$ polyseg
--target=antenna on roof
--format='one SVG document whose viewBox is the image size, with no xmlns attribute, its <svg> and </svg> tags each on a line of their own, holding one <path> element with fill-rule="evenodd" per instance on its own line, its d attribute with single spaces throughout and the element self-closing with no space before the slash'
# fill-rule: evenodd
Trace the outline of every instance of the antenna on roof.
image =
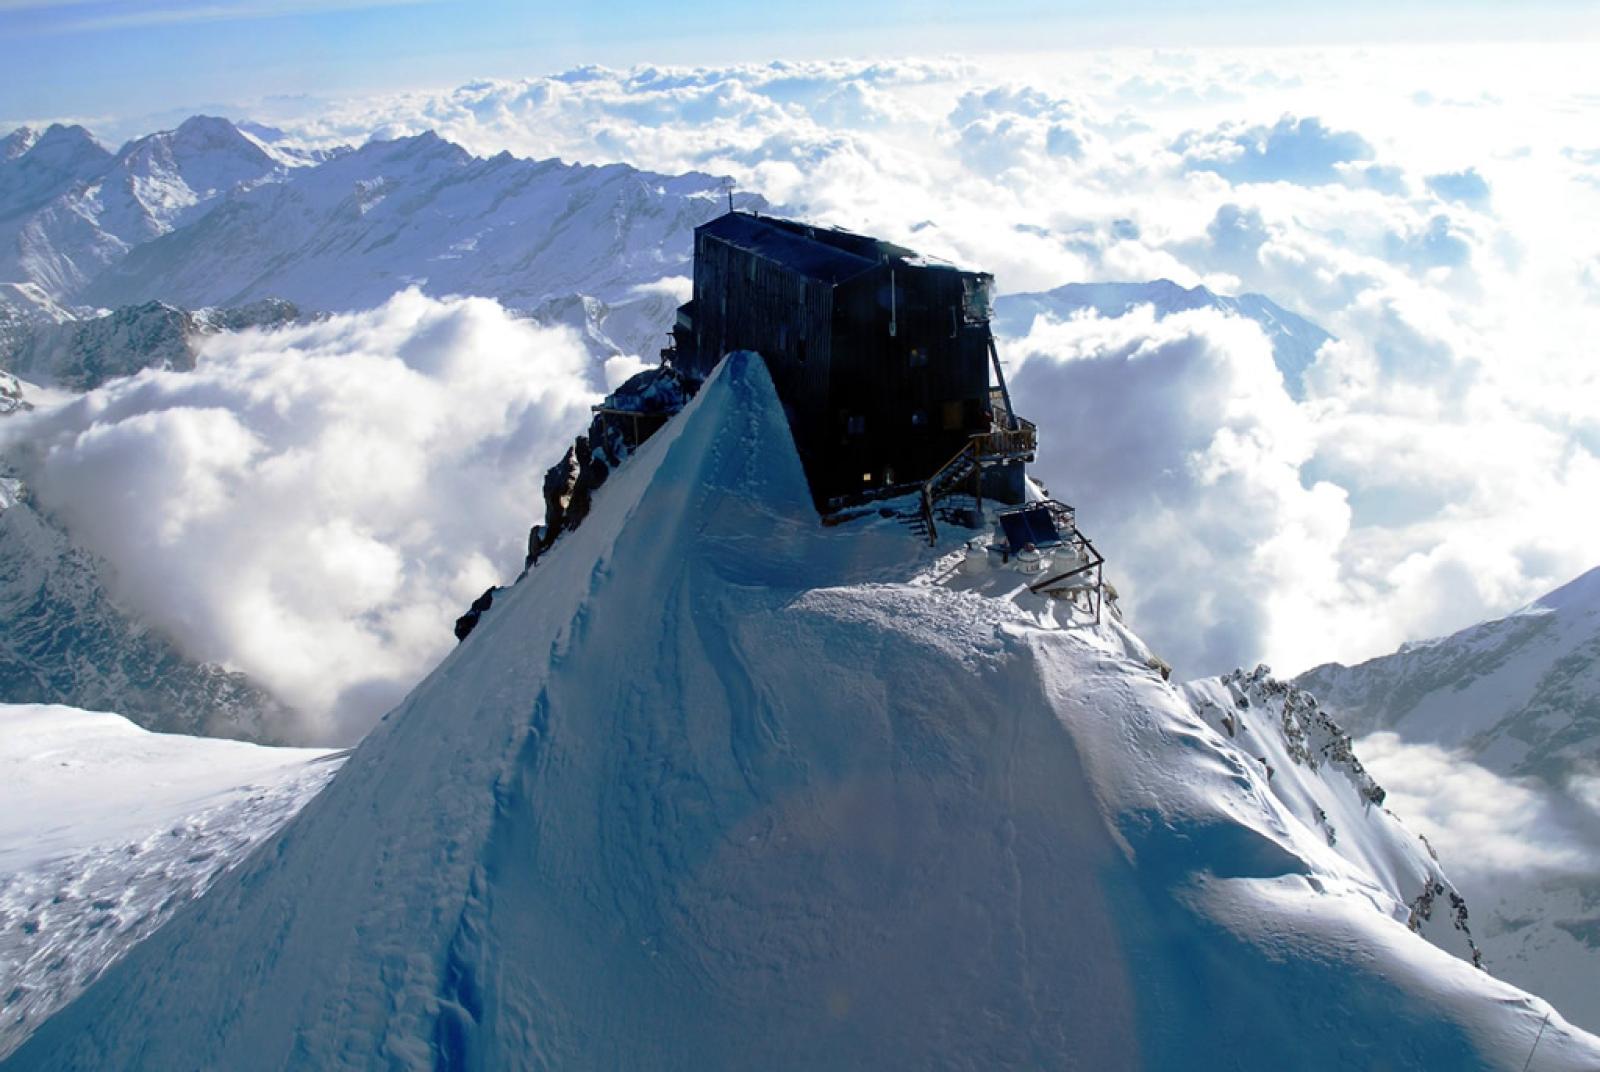
<svg viewBox="0 0 1600 1072">
<path fill-rule="evenodd" d="M 734 212 L 734 194 L 735 184 L 732 177 L 726 176 L 722 178 L 722 187 L 727 196 L 729 213 Z"/>
</svg>

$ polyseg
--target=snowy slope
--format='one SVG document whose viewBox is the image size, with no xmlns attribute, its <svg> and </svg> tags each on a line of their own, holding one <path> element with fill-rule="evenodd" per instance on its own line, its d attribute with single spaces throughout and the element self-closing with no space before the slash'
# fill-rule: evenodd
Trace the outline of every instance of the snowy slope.
<svg viewBox="0 0 1600 1072">
<path fill-rule="evenodd" d="M 1478 910 L 1477 934 L 1491 968 L 1522 985 L 1536 986 L 1578 1022 L 1600 1029 L 1600 792 L 1600 722 L 1600 569 L 1593 570 L 1505 618 L 1482 623 L 1447 637 L 1407 645 L 1397 652 L 1351 667 L 1328 663 L 1296 679 L 1356 732 L 1393 731 L 1408 743 L 1444 746 L 1498 774 L 1515 778 L 1547 802 L 1552 818 L 1587 860 L 1516 876 L 1458 861 L 1456 876 Z"/>
<path fill-rule="evenodd" d="M 103 574 L 105 565 L 73 542 L 69 535 L 35 508 L 23 484 L 0 467 L 0 696 L 10 703 L 49 703 L 101 709 L 117 706 L 139 725 L 158 730 L 248 738 L 257 737 L 264 713 L 282 714 L 281 705 L 243 675 L 186 658 L 168 639 L 127 614 L 110 599 Z"/>
<path fill-rule="evenodd" d="M 210 739 L 150 734 L 117 715 L 59 707 L 0 705 L 0 1004 L 0 1058 L 117 959 L 279 827 L 327 782 L 340 763 L 340 754 L 317 750 L 272 748 Z"/>
<path fill-rule="evenodd" d="M 1063 605 L 1027 594 L 1016 573 L 961 574 L 890 522 L 818 527 L 782 412 L 759 359 L 736 354 L 684 412 L 605 484 L 586 522 L 495 603 L 473 634 L 363 743 L 336 780 L 267 847 L 110 972 L 15 1054 L 8 1068 L 998 1067 L 1182 1068 L 1518 1067 L 1533 1044 L 1547 1007 L 1410 934 L 1405 878 L 1428 867 L 1387 817 L 1360 804 L 1352 770 L 1283 758 L 1274 775 L 1195 707 L 1230 702 L 1263 738 L 1284 691 L 1259 677 L 1199 697 L 1163 683 L 1138 641 L 1112 621 L 1096 629 Z M 1538 1052 L 1544 1070 L 1600 1065 L 1600 1043 L 1552 1016 Z M 1339 828 L 1338 846 L 1296 812 L 1313 798 Z"/>
<path fill-rule="evenodd" d="M 141 246 L 82 291 L 81 300 L 112 307 L 157 299 L 189 307 L 239 304 L 266 297 L 286 298 L 310 309 L 333 311 L 369 308 L 412 283 L 433 295 L 486 294 L 514 307 L 528 308 L 549 297 L 579 293 L 606 300 L 623 297 L 635 285 L 686 273 L 693 227 L 724 211 L 719 184 L 711 175 L 661 176 L 622 165 L 596 167 L 520 159 L 505 153 L 480 159 L 431 133 L 392 141 L 376 141 L 314 167 L 295 170 L 281 181 L 235 192 L 194 222 Z M 745 207 L 765 204 L 746 195 Z"/>
<path fill-rule="evenodd" d="M 1141 305 L 1151 305 L 1158 316 L 1204 308 L 1214 308 L 1260 324 L 1273 348 L 1274 360 L 1292 397 L 1304 398 L 1303 374 L 1314 362 L 1318 349 L 1333 337 L 1312 322 L 1286 310 L 1259 294 L 1219 295 L 1201 286 L 1186 288 L 1165 279 L 1141 283 L 1112 282 L 1068 284 L 1046 292 L 1004 295 L 996 301 L 996 333 L 1016 338 L 1027 334 L 1039 314 L 1064 319 L 1083 311 L 1114 319 Z"/>
</svg>

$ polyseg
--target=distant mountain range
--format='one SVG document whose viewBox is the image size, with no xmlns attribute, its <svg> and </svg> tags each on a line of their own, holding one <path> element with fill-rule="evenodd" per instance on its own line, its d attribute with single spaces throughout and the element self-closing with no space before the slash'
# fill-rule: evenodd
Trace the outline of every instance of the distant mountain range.
<svg viewBox="0 0 1600 1072">
<path fill-rule="evenodd" d="M 631 296 L 634 286 L 687 272 L 693 228 L 723 210 L 719 179 L 701 172 L 669 177 L 618 164 L 599 167 L 499 156 L 481 159 L 431 133 L 331 152 L 297 152 L 263 140 L 222 119 L 195 116 L 176 129 L 135 140 L 113 155 L 80 126 L 15 131 L 0 146 L 0 280 L 31 285 L 59 304 L 114 307 L 157 300 L 188 308 L 241 305 L 265 298 L 283 298 L 317 311 L 370 308 L 409 284 L 432 294 L 488 294 L 517 309 L 576 292 L 613 302 Z M 742 206 L 765 206 L 758 196 L 739 195 Z"/>
</svg>

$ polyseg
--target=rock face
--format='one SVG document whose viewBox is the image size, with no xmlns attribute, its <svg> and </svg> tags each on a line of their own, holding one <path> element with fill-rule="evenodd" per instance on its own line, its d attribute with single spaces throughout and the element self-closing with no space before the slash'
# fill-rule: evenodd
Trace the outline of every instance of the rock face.
<svg viewBox="0 0 1600 1072">
<path fill-rule="evenodd" d="M 56 323 L 33 322 L 17 325 L 0 341 L 0 367 L 33 383 L 87 392 L 110 380 L 150 368 L 184 371 L 194 367 L 199 345 L 205 337 L 218 331 L 284 325 L 300 318 L 299 309 L 282 300 L 264 300 L 236 309 L 208 309 L 192 312 L 159 302 L 124 308 L 92 318 Z"/>
<path fill-rule="evenodd" d="M 544 522 L 530 529 L 526 565 L 532 567 L 563 533 L 576 529 L 588 513 L 593 492 L 603 485 L 612 471 L 689 402 L 698 388 L 698 383 L 672 367 L 662 366 L 634 375 L 601 403 L 586 435 L 579 435 L 560 462 L 548 469 L 543 483 Z"/>
<path fill-rule="evenodd" d="M 1289 764 L 1345 779 L 1364 812 L 1381 809 L 1388 795 L 1355 755 L 1353 739 L 1336 723 L 1309 692 L 1272 676 L 1268 667 L 1260 666 L 1248 673 L 1239 669 L 1213 682 L 1209 680 L 1185 686 L 1199 712 L 1258 757 L 1276 790 L 1278 786 L 1272 755 L 1287 769 Z M 1400 889 L 1417 892 L 1407 900 L 1407 926 L 1442 948 L 1483 968 L 1483 955 L 1472 935 L 1466 900 L 1444 872 L 1431 847 L 1418 838 L 1426 853 L 1410 857 L 1411 872 L 1396 872 L 1392 864 L 1370 857 L 1361 846 L 1356 848 L 1361 865 L 1389 875 Z M 1279 794 L 1285 805 L 1300 812 L 1302 819 L 1325 835 L 1330 848 L 1339 849 L 1339 824 L 1323 803 L 1307 802 L 1292 791 Z M 1447 900 L 1450 909 L 1435 920 L 1435 911 Z M 1366 821 L 1365 813 L 1361 819 L 1351 818 L 1351 826 Z M 1225 689 L 1227 702 L 1219 702 Z"/>
<path fill-rule="evenodd" d="M 1274 776 L 1147 666 L 1148 651 L 1111 618 L 1097 626 L 1068 603 L 1029 593 L 1009 570 L 964 574 L 890 522 L 820 527 L 782 409 L 759 357 L 732 354 L 688 406 L 594 494 L 589 515 L 359 748 L 330 786 L 273 840 L 50 1021 L 12 1059 L 14 1069 L 961 1067 L 1283 1069 L 1517 1067 L 1540 1033 L 1540 1068 L 1574 1070 L 1600 1064 L 1600 1041 L 1573 1030 L 1540 1003 L 1417 938 L 1396 876 L 1424 868 L 1416 839 L 1362 797 L 1345 769 L 1291 759 L 1275 712 L 1239 709 Z M 1338 846 L 1302 818 L 1315 805 L 1339 825 Z M 1218 708 L 1235 703 L 1224 683 L 1205 686 Z"/>
<path fill-rule="evenodd" d="M 0 479 L 0 697 L 11 703 L 59 704 L 95 710 L 115 709 L 139 725 L 152 730 L 260 740 L 264 715 L 284 726 L 289 715 L 278 702 L 243 675 L 186 658 L 164 637 L 130 617 L 110 600 L 101 573 L 103 565 L 32 507 L 19 480 Z"/>
</svg>

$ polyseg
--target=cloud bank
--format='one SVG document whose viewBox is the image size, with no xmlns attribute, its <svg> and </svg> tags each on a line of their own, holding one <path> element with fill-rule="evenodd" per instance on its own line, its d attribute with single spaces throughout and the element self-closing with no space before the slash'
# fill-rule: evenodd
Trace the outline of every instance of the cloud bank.
<svg viewBox="0 0 1600 1072">
<path fill-rule="evenodd" d="M 252 675 L 307 716 L 305 725 L 279 728 L 300 741 L 353 742 L 450 648 L 452 620 L 482 589 L 516 575 L 528 526 L 539 519 L 542 470 L 560 456 L 603 388 L 602 375 L 574 333 L 513 318 L 495 303 L 483 299 L 433 300 L 408 290 L 375 310 L 283 330 L 215 336 L 191 373 L 150 371 L 109 384 L 28 426 L 27 478 L 41 502 L 114 568 L 118 595 L 175 637 L 192 656 L 228 664 Z"/>
</svg>

